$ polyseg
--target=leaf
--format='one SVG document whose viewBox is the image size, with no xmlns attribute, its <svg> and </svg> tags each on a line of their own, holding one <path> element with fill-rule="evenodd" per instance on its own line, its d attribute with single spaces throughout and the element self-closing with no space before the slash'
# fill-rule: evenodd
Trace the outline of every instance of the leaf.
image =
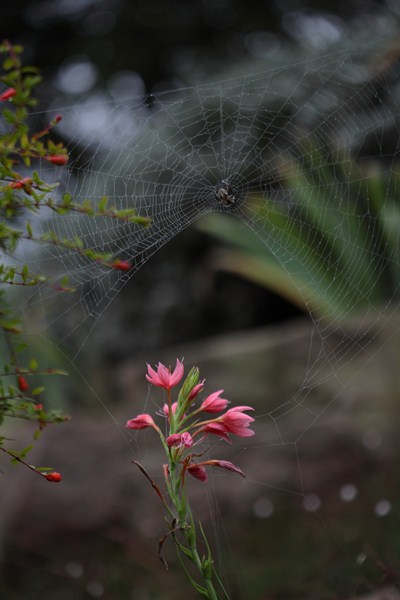
<svg viewBox="0 0 400 600">
<path fill-rule="evenodd" d="M 208 591 L 204 587 L 197 583 L 189 573 L 178 551 L 178 556 L 181 566 L 184 571 L 187 578 L 194 589 L 201 595 L 212 600 L 212 596 L 209 595 Z"/>
<path fill-rule="evenodd" d="M 25 77 L 24 82 L 23 82 L 25 87 L 29 89 L 30 89 L 36 86 L 41 82 L 42 78 L 38 75 L 34 76 L 29 76 Z"/>
<path fill-rule="evenodd" d="M 8 109 L 3 109 L 2 114 L 6 121 L 11 124 L 15 124 L 18 121 L 14 112 L 13 112 Z"/>
<path fill-rule="evenodd" d="M 21 272 L 21 276 L 23 281 L 26 282 L 28 278 L 29 274 L 28 266 L 26 265 L 24 265 Z"/>
<path fill-rule="evenodd" d="M 101 212 L 105 212 L 107 208 L 108 198 L 105 196 L 103 196 L 100 200 L 98 204 L 98 211 Z"/>
<path fill-rule="evenodd" d="M 39 387 L 32 390 L 31 395 L 36 396 L 41 394 L 45 389 L 44 387 Z"/>
<path fill-rule="evenodd" d="M 29 369 L 32 371 L 36 371 L 38 368 L 38 361 L 34 358 L 32 358 L 29 362 Z"/>
<path fill-rule="evenodd" d="M 38 428 L 39 429 L 36 429 L 33 435 L 33 439 L 36 441 L 41 437 L 42 433 L 42 429 Z"/>
<path fill-rule="evenodd" d="M 12 69 L 15 65 L 15 61 L 11 57 L 7 57 L 3 62 L 2 65 L 3 69 L 7 71 L 8 70 Z"/>
</svg>

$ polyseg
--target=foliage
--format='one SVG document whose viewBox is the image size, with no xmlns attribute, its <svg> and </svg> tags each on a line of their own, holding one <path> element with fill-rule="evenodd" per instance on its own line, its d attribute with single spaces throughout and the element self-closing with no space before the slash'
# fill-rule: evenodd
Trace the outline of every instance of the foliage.
<svg viewBox="0 0 400 600">
<path fill-rule="evenodd" d="M 60 246 L 85 257 L 108 268 L 124 271 L 130 270 L 130 263 L 119 259 L 115 260 L 112 255 L 99 253 L 84 245 L 82 239 L 61 239 L 52 231 L 39 235 L 34 233 L 28 215 L 34 216 L 45 207 L 61 217 L 73 211 L 90 218 L 107 217 L 147 225 L 148 219 L 138 216 L 134 210 L 118 210 L 108 206 L 107 198 L 102 198 L 97 205 L 87 200 L 77 204 L 67 192 L 60 197 L 54 197 L 58 183 L 47 183 L 33 167 L 43 161 L 60 168 L 68 164 L 69 156 L 62 142 L 55 143 L 48 135 L 62 118 L 58 114 L 44 127 L 36 131 L 32 130 L 30 110 L 37 104 L 32 91 L 42 81 L 37 68 L 23 65 L 21 58 L 22 48 L 5 41 L 0 45 L 0 53 L 5 54 L 0 79 L 7 87 L 0 95 L 0 101 L 4 106 L 0 123 L 0 286 L 0 329 L 3 335 L 5 352 L 0 383 L 0 425 L 8 417 L 35 422 L 38 427 L 34 435 L 36 440 L 46 424 L 64 422 L 68 417 L 55 410 L 46 411 L 42 403 L 44 387 L 40 385 L 32 387 L 30 382 L 40 376 L 66 374 L 57 368 L 42 369 L 35 358 L 26 358 L 27 345 L 24 340 L 24 332 L 20 317 L 10 307 L 5 290 L 11 286 L 50 286 L 58 292 L 72 292 L 73 288 L 65 278 L 55 283 L 44 274 L 32 272 L 27 265 L 20 266 L 13 261 L 13 254 L 21 240 L 32 243 Z M 0 449 L 8 454 L 16 461 L 24 464 L 51 481 L 59 481 L 54 473 L 44 474 L 48 470 L 29 466 L 24 460 L 33 445 L 20 450 L 10 449 L 4 436 L 0 435 Z"/>
<path fill-rule="evenodd" d="M 257 232 L 257 223 L 261 223 L 264 230 L 259 237 L 241 221 L 227 214 L 208 216 L 200 222 L 199 228 L 225 243 L 213 255 L 214 267 L 235 273 L 275 292 L 302 309 L 316 315 L 339 319 L 364 310 L 371 306 L 381 306 L 396 293 L 400 274 L 398 266 L 400 210 L 396 200 L 399 182 L 395 169 L 388 174 L 373 160 L 361 165 L 347 155 L 335 163 L 316 146 L 310 146 L 299 163 L 290 157 L 277 175 L 280 188 L 280 197 L 273 188 L 265 198 L 255 195 L 247 197 L 244 210 L 249 209 L 251 225 Z M 290 264 L 281 262 L 289 250 Z"/>
</svg>

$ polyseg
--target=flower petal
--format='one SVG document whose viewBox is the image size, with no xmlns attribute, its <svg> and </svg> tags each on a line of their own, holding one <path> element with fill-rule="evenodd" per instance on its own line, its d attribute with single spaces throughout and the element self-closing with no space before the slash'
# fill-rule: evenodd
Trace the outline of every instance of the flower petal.
<svg viewBox="0 0 400 600">
<path fill-rule="evenodd" d="M 211 460 L 206 461 L 202 464 L 206 464 L 211 466 L 215 466 L 229 470 L 234 472 L 240 475 L 245 478 L 245 475 L 241 469 L 229 461 L 213 459 Z"/>
<path fill-rule="evenodd" d="M 183 362 L 179 361 L 179 359 L 177 359 L 175 368 L 173 372 L 170 376 L 170 387 L 172 387 L 178 384 L 181 380 L 183 376 L 184 372 L 184 367 Z"/>
<path fill-rule="evenodd" d="M 198 479 L 203 482 L 207 482 L 207 476 L 206 469 L 202 466 L 195 463 L 190 463 L 187 468 L 187 471 L 194 477 Z"/>
</svg>

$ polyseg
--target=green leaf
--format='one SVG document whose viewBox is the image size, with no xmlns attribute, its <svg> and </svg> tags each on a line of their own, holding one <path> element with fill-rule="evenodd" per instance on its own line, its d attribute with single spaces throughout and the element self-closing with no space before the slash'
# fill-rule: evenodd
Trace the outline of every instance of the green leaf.
<svg viewBox="0 0 400 600">
<path fill-rule="evenodd" d="M 11 69 L 14 68 L 15 64 L 14 58 L 8 57 L 3 61 L 2 66 L 5 71 L 6 69 L 6 71 Z"/>
<path fill-rule="evenodd" d="M 25 87 L 29 89 L 30 89 L 36 86 L 41 82 L 42 78 L 38 75 L 36 76 L 29 76 L 25 77 L 24 82 L 23 82 Z"/>
<path fill-rule="evenodd" d="M 32 358 L 29 362 L 29 369 L 32 371 L 36 371 L 38 368 L 38 361 L 34 358 Z"/>
<path fill-rule="evenodd" d="M 98 204 L 98 211 L 101 212 L 105 212 L 107 208 L 108 198 L 105 196 L 103 196 L 100 200 Z"/>
<path fill-rule="evenodd" d="M 39 387 L 32 390 L 31 395 L 36 396 L 41 394 L 45 389 L 44 387 Z"/>
<path fill-rule="evenodd" d="M 26 265 L 24 265 L 21 272 L 21 276 L 23 281 L 26 282 L 28 278 L 29 274 L 28 266 Z"/>
<path fill-rule="evenodd" d="M 18 120 L 16 117 L 15 113 L 11 111 L 8 109 L 3 109 L 2 114 L 6 121 L 11 124 L 15 124 Z"/>
</svg>

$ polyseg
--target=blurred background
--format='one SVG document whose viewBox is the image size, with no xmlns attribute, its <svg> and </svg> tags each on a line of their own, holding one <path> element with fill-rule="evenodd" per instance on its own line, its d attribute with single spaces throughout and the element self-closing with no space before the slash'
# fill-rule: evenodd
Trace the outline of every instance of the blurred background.
<svg viewBox="0 0 400 600">
<path fill-rule="evenodd" d="M 366 338 L 359 320 L 348 322 L 335 341 L 335 331 L 323 341 L 337 348 L 345 333 L 352 344 L 317 367 L 318 391 L 311 401 L 329 407 L 333 397 L 336 411 L 329 411 L 318 427 L 310 427 L 312 407 L 292 412 L 282 428 L 271 407 L 284 405 L 285 399 L 295 397 L 305 373 L 318 359 L 321 349 L 314 323 L 299 300 L 259 282 L 256 277 L 220 268 L 222 239 L 212 234 L 218 226 L 210 222 L 190 227 L 168 243 L 131 279 L 102 320 L 102 344 L 90 348 L 67 383 L 48 382 L 49 395 L 72 415 L 71 423 L 46 431 L 31 462 L 49 462 L 64 474 L 64 483 L 54 490 L 5 463 L 0 494 L 0 548 L 2 563 L 0 598 L 23 600 L 89 599 L 178 600 L 196 597 L 181 579 L 173 552 L 166 550 L 170 570 L 166 574 L 156 555 L 157 540 L 164 534 L 163 517 L 152 492 L 130 463 L 132 456 L 139 457 L 153 474 L 158 472 L 158 455 L 149 436 L 127 440 L 118 427 L 143 408 L 147 392 L 144 376 L 145 361 L 173 363 L 178 355 L 199 366 L 211 389 L 224 388 L 231 401 L 257 406 L 260 447 L 238 448 L 226 456 L 252 475 L 246 483 L 215 477 L 210 492 L 194 485 L 193 500 L 205 525 L 213 531 L 224 575 L 235 599 L 334 598 L 396 598 L 400 575 L 399 494 L 397 425 L 398 366 L 398 322 L 393 314 Z M 44 80 L 39 91 L 39 107 L 44 110 L 104 95 L 116 100 L 153 94 L 271 68 L 299 57 L 320 57 L 378 36 L 395 36 L 399 30 L 400 6 L 397 0 L 370 0 L 322 1 L 278 0 L 249 3 L 237 0 L 172 1 L 88 0 L 16 0 L 12 3 L 2 0 L 0 35 L 24 46 L 26 62 L 40 66 Z M 398 182 L 393 171 L 391 194 L 395 194 Z M 238 235 L 225 230 L 225 241 Z M 396 60 L 390 72 L 399 73 Z M 26 428 L 27 444 L 32 431 Z M 396 155 L 391 144 L 390 160 Z"/>
</svg>

